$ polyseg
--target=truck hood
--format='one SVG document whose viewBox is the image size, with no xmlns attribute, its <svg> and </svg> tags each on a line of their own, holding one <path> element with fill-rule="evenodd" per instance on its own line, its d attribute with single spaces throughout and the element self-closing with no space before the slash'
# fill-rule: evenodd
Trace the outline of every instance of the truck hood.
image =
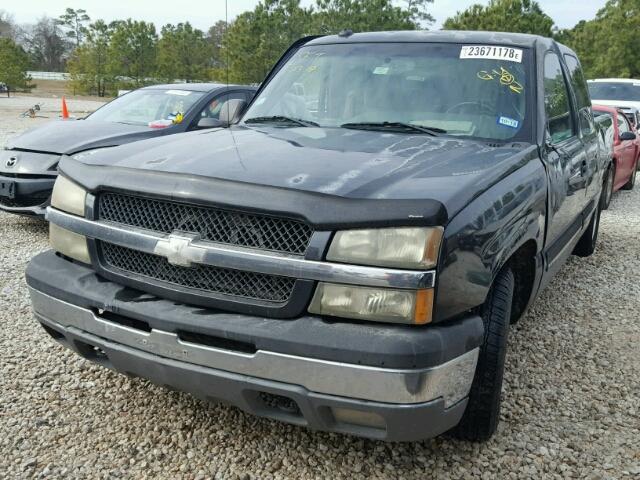
<svg viewBox="0 0 640 480">
<path fill-rule="evenodd" d="M 440 201 L 451 215 L 507 174 L 522 165 L 538 152 L 532 144 L 495 145 L 450 137 L 436 137 L 334 128 L 279 128 L 271 127 L 249 128 L 240 126 L 230 129 L 190 133 L 135 143 L 99 152 L 81 159 L 86 164 L 194 175 L 327 194 L 342 197 L 368 199 L 431 199 Z"/>
<path fill-rule="evenodd" d="M 125 143 L 160 135 L 159 131 L 143 126 L 131 125 L 118 123 L 78 120 L 68 120 L 66 121 L 52 121 L 38 127 L 29 130 L 19 136 L 12 139 L 7 143 L 7 148 L 59 154 L 71 155 L 84 150 L 121 145 Z"/>
</svg>

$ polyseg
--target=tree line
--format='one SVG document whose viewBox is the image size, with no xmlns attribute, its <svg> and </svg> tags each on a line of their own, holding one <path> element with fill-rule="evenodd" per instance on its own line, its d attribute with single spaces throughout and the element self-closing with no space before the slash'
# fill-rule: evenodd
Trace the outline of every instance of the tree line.
<svg viewBox="0 0 640 480">
<path fill-rule="evenodd" d="M 28 87 L 30 81 L 25 70 L 67 71 L 71 77 L 70 85 L 77 93 L 111 95 L 119 88 L 133 88 L 152 83 L 175 81 L 228 81 L 236 83 L 259 83 L 273 64 L 292 42 L 303 36 L 332 34 L 347 29 L 362 31 L 427 29 L 435 21 L 428 11 L 433 0 L 316 0 L 311 6 L 303 7 L 300 0 L 260 0 L 254 9 L 240 14 L 227 25 L 221 20 L 205 31 L 195 28 L 188 22 L 164 25 L 158 32 L 154 23 L 130 19 L 107 22 L 100 19 L 93 20 L 85 10 L 69 8 L 57 18 L 43 17 L 33 25 L 16 25 L 11 16 L 0 10 L 0 80 L 16 88 Z M 490 0 L 484 4 L 475 4 L 444 21 L 443 29 L 512 31 L 553 37 L 577 51 L 588 76 L 640 77 L 640 55 L 636 55 L 640 39 L 640 0 L 608 0 L 593 19 L 581 22 L 571 29 L 560 29 L 535 0 Z"/>
</svg>

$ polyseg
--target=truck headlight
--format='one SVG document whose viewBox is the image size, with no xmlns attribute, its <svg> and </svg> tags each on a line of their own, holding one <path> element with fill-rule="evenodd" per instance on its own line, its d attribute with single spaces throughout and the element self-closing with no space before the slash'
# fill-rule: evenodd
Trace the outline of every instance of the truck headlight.
<svg viewBox="0 0 640 480">
<path fill-rule="evenodd" d="M 50 245 L 52 249 L 66 256 L 87 264 L 91 264 L 86 238 L 82 235 L 77 234 L 52 223 L 50 223 L 49 232 Z"/>
<path fill-rule="evenodd" d="M 325 283 L 320 282 L 317 287 L 309 309 L 311 313 L 340 317 L 392 323 L 421 324 L 430 323 L 433 305 L 433 289 L 411 290 L 366 287 Z"/>
<path fill-rule="evenodd" d="M 51 203 L 52 207 L 59 209 L 68 213 L 84 216 L 85 212 L 85 207 L 86 191 L 78 185 L 65 177 L 61 175 L 58 175 L 52 192 Z"/>
<path fill-rule="evenodd" d="M 327 254 L 327 260 L 345 263 L 413 269 L 421 269 L 436 267 L 443 231 L 442 227 L 402 227 L 397 228 L 363 229 L 337 231 Z"/>
<path fill-rule="evenodd" d="M 87 264 L 91 263 L 86 237 L 72 232 L 50 222 L 49 231 L 49 238 L 51 248 L 64 255 Z M 52 207 L 69 213 L 84 216 L 85 208 L 86 191 L 81 187 L 60 174 L 55 182 L 51 199 L 51 203 Z"/>
</svg>

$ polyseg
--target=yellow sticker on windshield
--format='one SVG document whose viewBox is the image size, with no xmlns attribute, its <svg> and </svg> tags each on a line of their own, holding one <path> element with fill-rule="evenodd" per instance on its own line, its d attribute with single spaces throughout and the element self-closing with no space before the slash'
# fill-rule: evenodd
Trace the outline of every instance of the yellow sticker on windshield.
<svg viewBox="0 0 640 480">
<path fill-rule="evenodd" d="M 516 80 L 513 74 L 503 67 L 500 67 L 500 72 L 494 69 L 490 72 L 482 70 L 477 73 L 478 78 L 485 80 L 492 80 L 497 79 L 499 83 L 508 87 L 512 91 L 519 94 L 523 92 L 524 88 L 522 84 Z"/>
</svg>

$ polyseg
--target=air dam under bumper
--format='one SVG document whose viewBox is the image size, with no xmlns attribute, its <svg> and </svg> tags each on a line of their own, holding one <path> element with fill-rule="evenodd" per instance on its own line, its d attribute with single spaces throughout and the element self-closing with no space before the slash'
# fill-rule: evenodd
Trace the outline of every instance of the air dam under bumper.
<svg viewBox="0 0 640 480">
<path fill-rule="evenodd" d="M 477 359 L 478 347 L 477 322 L 474 318 L 469 324 L 470 339 L 467 351 L 441 364 L 415 368 L 389 368 L 316 358 L 260 349 L 251 352 L 222 348 L 180 336 L 181 330 L 174 332 L 153 328 L 140 328 L 140 323 L 121 321 L 126 317 L 103 315 L 100 310 L 77 305 L 56 297 L 44 284 L 42 263 L 54 268 L 46 280 L 52 284 L 70 283 L 61 269 L 65 266 L 85 286 L 91 269 L 66 261 L 48 252 L 35 258 L 27 273 L 35 315 L 52 337 L 86 358 L 126 374 L 147 378 L 158 384 L 189 392 L 201 398 L 230 403 L 248 412 L 322 430 L 341 432 L 387 440 L 417 440 L 434 436 L 454 426 L 463 414 Z M 275 324 L 300 321 L 317 322 L 316 317 L 294 320 L 262 319 Z M 139 303 L 142 308 L 154 310 L 153 300 Z M 328 332 L 340 325 L 323 322 Z M 378 326 L 381 340 L 386 335 L 385 326 Z M 221 315 L 211 311 L 211 319 Z M 361 328 L 366 332 L 369 327 L 364 323 Z M 185 304 L 185 314 L 192 310 Z"/>
</svg>

